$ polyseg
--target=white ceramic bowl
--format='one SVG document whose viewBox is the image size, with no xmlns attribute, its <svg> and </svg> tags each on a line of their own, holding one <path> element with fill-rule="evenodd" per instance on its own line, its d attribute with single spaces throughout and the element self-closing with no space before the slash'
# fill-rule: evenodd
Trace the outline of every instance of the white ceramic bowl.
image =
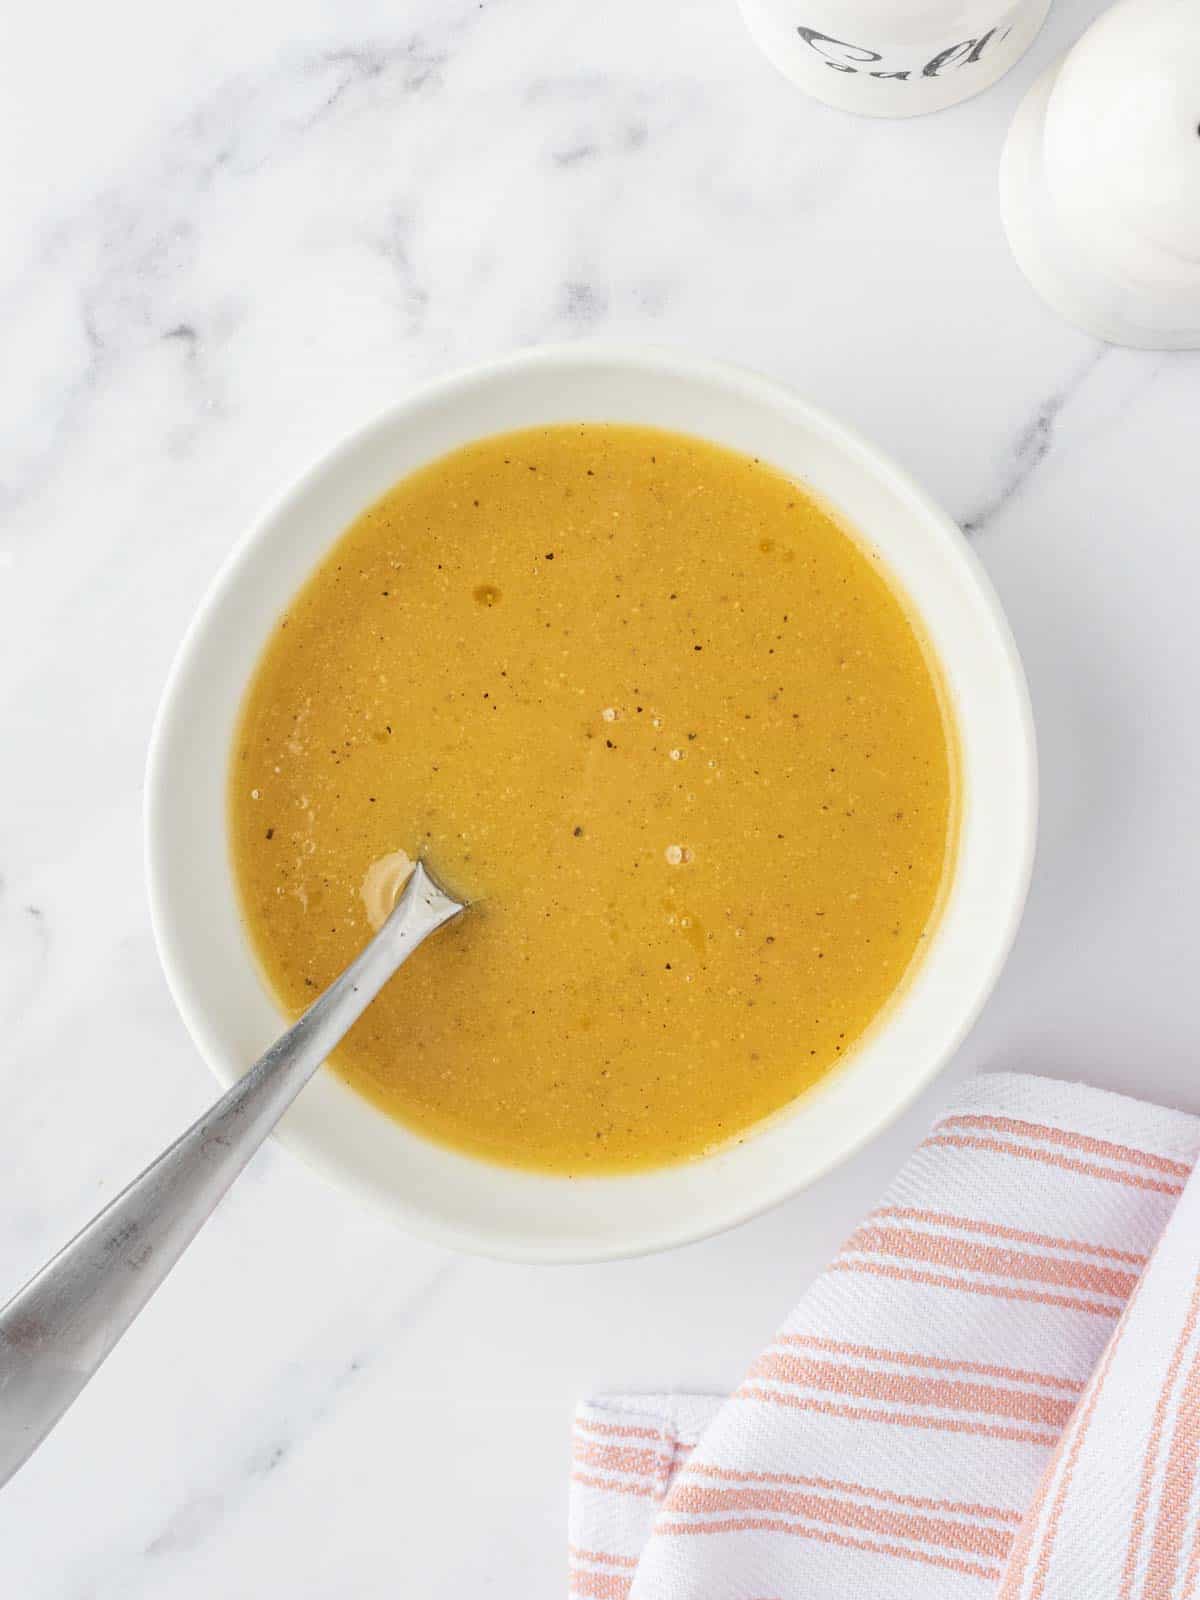
<svg viewBox="0 0 1200 1600">
<path fill-rule="evenodd" d="M 586 420 L 649 424 L 699 435 L 762 458 L 815 488 L 874 544 L 918 611 L 944 668 L 960 732 L 964 788 L 958 869 L 925 959 L 898 1003 L 837 1071 L 745 1142 L 693 1163 L 639 1175 L 572 1180 L 499 1168 L 434 1145 L 380 1113 L 328 1071 L 319 1074 L 281 1124 L 279 1138 L 337 1182 L 384 1206 L 404 1227 L 442 1244 L 494 1256 L 544 1261 L 597 1260 L 665 1248 L 720 1230 L 792 1195 L 848 1156 L 896 1116 L 951 1056 L 991 990 L 1014 935 L 1027 888 L 1035 834 L 1035 745 L 1023 671 L 997 599 L 959 529 L 901 471 L 853 433 L 783 388 L 748 374 L 669 352 L 585 345 L 532 351 L 428 386 L 353 435 L 307 473 L 241 540 L 199 609 L 172 667 L 151 744 L 147 781 L 147 865 L 154 927 L 168 982 L 193 1040 L 226 1086 L 282 1031 L 280 1015 L 261 983 L 239 916 L 226 833 L 226 775 L 234 726 L 244 689 L 272 625 L 322 554 L 359 512 L 408 471 L 478 436 L 541 423 Z"/>
</svg>

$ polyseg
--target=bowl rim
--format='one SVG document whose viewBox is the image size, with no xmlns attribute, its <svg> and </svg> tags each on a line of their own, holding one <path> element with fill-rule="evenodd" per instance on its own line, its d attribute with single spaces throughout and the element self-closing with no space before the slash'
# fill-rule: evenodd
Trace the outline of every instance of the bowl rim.
<svg viewBox="0 0 1200 1600">
<path fill-rule="evenodd" d="M 564 1264 L 626 1259 L 696 1242 L 748 1221 L 802 1192 L 855 1155 L 902 1115 L 944 1069 L 976 1022 L 1008 958 L 1027 901 L 1037 844 L 1038 766 L 1035 725 L 1027 681 L 1011 628 L 990 577 L 960 527 L 905 469 L 850 426 L 803 397 L 793 386 L 732 363 L 653 343 L 592 339 L 516 350 L 406 388 L 401 398 L 350 429 L 265 504 L 229 549 L 193 612 L 168 669 L 150 734 L 144 784 L 144 859 L 152 931 L 169 991 L 190 1038 L 223 1090 L 236 1080 L 219 1065 L 221 1054 L 177 939 L 169 902 L 165 818 L 171 802 L 168 742 L 184 684 L 215 616 L 240 583 L 249 558 L 279 518 L 376 435 L 385 435 L 408 418 L 491 380 L 561 365 L 643 371 L 726 390 L 786 414 L 797 427 L 810 429 L 910 505 L 970 580 L 1003 654 L 1020 733 L 1015 754 L 1023 768 L 1017 826 L 1021 849 L 1002 918 L 993 923 L 991 960 L 978 981 L 973 1001 L 909 1083 L 878 1101 L 834 1147 L 814 1155 L 804 1169 L 694 1225 L 645 1223 L 640 1237 L 585 1247 L 511 1235 L 499 1242 L 383 1192 L 342 1159 L 292 1135 L 285 1123 L 270 1135 L 326 1179 L 429 1243 L 498 1260 Z M 710 1157 L 689 1164 L 696 1170 Z"/>
</svg>

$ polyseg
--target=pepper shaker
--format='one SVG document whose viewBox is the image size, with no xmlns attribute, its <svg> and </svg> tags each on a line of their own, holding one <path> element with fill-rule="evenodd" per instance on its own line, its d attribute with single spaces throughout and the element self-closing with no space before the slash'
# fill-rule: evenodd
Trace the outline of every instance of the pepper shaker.
<svg viewBox="0 0 1200 1600">
<path fill-rule="evenodd" d="M 1030 91 L 1012 124 L 1001 166 L 1001 206 L 1008 237 L 1017 262 L 1038 292 L 1061 316 L 1102 341 L 1141 348 L 1200 348 L 1200 0 L 1119 0 Z"/>
</svg>

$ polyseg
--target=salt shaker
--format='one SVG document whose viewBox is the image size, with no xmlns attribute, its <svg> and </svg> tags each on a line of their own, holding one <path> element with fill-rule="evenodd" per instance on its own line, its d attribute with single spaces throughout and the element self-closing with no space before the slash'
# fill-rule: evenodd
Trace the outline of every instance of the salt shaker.
<svg viewBox="0 0 1200 1600">
<path fill-rule="evenodd" d="M 946 108 L 989 87 L 1016 62 L 1032 42 L 1048 13 L 1050 0 L 738 0 L 746 23 L 764 52 L 786 76 L 815 98 L 846 111 L 883 117 L 907 117 Z"/>
<path fill-rule="evenodd" d="M 1063 318 L 1109 343 L 1145 348 L 1200 348 L 1200 0 L 1119 0 L 1030 91 L 1012 125 L 1001 164 L 1001 199 L 1004 222 L 1016 260 L 1037 291 Z"/>
</svg>

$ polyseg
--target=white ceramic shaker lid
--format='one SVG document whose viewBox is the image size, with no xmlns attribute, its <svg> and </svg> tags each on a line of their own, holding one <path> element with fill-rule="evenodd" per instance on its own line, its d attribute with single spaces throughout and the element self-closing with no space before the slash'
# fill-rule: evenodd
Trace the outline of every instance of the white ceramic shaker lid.
<svg viewBox="0 0 1200 1600">
<path fill-rule="evenodd" d="M 1067 320 L 1109 343 L 1148 348 L 1200 348 L 1200 0 L 1119 0 L 1030 92 L 1017 113 L 1003 154 L 1000 203 L 1011 247 L 1021 268 L 1044 299 Z"/>
</svg>

